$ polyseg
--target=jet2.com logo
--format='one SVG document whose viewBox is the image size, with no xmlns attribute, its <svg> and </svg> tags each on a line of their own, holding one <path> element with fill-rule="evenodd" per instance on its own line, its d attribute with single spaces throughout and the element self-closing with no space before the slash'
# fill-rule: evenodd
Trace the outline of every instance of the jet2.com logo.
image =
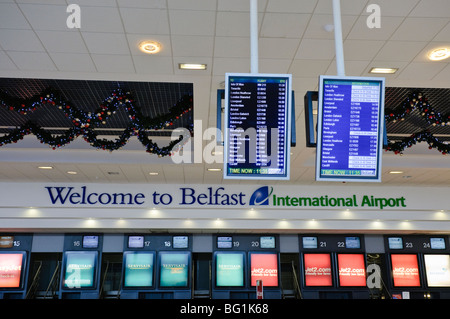
<svg viewBox="0 0 450 319">
<path fill-rule="evenodd" d="M 269 205 L 269 197 L 272 193 L 273 191 L 273 187 L 265 186 L 258 188 L 251 196 L 249 203 L 249 205 L 254 206 L 265 206 Z"/>
</svg>

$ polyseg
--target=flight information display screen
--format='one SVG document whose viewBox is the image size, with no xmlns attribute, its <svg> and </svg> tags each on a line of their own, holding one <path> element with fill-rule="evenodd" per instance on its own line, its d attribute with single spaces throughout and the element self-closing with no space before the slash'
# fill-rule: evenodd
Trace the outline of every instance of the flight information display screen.
<svg viewBox="0 0 450 319">
<path fill-rule="evenodd" d="M 291 75 L 245 74 L 226 74 L 225 103 L 224 158 L 224 178 L 247 179 L 257 178 L 262 179 L 289 179 L 290 131 Z"/>
<path fill-rule="evenodd" d="M 320 76 L 319 85 L 318 121 L 317 140 L 316 180 L 355 181 L 381 181 L 381 155 L 383 140 L 384 112 L 384 78 Z"/>
</svg>

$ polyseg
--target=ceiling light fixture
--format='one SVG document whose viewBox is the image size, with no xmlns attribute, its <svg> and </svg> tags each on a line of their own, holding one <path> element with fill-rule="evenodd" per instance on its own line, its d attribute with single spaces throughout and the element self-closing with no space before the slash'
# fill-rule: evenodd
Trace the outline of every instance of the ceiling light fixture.
<svg viewBox="0 0 450 319">
<path fill-rule="evenodd" d="M 142 52 L 150 54 L 155 54 L 161 51 L 161 44 L 157 42 L 151 41 L 144 41 L 140 43 L 139 44 L 139 48 Z"/>
<path fill-rule="evenodd" d="M 75 171 L 67 171 L 67 174 L 73 175 L 77 175 L 77 172 Z"/>
<path fill-rule="evenodd" d="M 435 49 L 430 52 L 429 52 L 428 56 L 430 60 L 434 61 L 438 61 L 446 59 L 450 57 L 450 49 L 448 48 L 437 48 L 439 49 Z"/>
<path fill-rule="evenodd" d="M 54 168 L 51 166 L 40 166 L 38 167 L 39 169 L 50 170 Z"/>
<path fill-rule="evenodd" d="M 373 67 L 369 72 L 369 73 L 376 74 L 393 74 L 397 72 L 398 70 L 398 68 L 389 68 L 377 67 Z"/>
<path fill-rule="evenodd" d="M 393 174 L 401 174 L 405 172 L 401 171 L 391 171 L 388 173 Z"/>
<path fill-rule="evenodd" d="M 149 172 L 149 175 L 154 176 L 156 176 L 160 173 L 156 172 Z"/>
<path fill-rule="evenodd" d="M 179 63 L 179 69 L 192 70 L 206 70 L 207 66 L 206 64 L 190 63 Z"/>
<path fill-rule="evenodd" d="M 213 172 L 218 172 L 222 170 L 223 169 L 217 168 L 209 168 L 206 170 Z"/>
</svg>

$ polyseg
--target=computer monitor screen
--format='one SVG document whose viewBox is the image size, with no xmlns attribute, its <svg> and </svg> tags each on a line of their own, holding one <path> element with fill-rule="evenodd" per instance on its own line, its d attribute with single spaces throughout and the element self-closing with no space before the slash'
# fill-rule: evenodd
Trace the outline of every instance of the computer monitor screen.
<svg viewBox="0 0 450 319">
<path fill-rule="evenodd" d="M 134 236 L 134 235 L 128 237 L 128 248 L 143 248 L 144 246 L 144 236 Z"/>
<path fill-rule="evenodd" d="M 87 236 L 83 236 L 82 245 L 83 248 L 98 248 L 99 238 L 98 236 L 94 235 L 85 235 Z"/>
<path fill-rule="evenodd" d="M 173 248 L 187 249 L 188 247 L 188 236 L 174 236 L 173 239 Z"/>
<path fill-rule="evenodd" d="M 276 244 L 275 241 L 275 237 L 273 236 L 264 236 L 260 237 L 260 247 L 263 248 L 271 249 L 275 249 Z"/>
<path fill-rule="evenodd" d="M 226 249 L 232 248 L 232 237 L 228 236 L 221 236 L 217 238 L 217 248 Z"/>
</svg>

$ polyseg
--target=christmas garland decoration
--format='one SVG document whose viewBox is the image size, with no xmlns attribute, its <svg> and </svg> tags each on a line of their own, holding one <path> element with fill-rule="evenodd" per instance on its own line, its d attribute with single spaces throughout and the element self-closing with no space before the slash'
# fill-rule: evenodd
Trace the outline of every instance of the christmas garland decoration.
<svg viewBox="0 0 450 319">
<path fill-rule="evenodd" d="M 450 125 L 450 111 L 446 114 L 442 114 L 434 110 L 432 106 L 429 103 L 427 98 L 425 98 L 421 92 L 414 92 L 404 100 L 401 107 L 395 111 L 391 109 L 385 109 L 385 118 L 387 122 L 400 120 L 404 120 L 404 118 L 416 108 L 420 111 L 422 116 L 426 119 L 428 123 L 434 126 L 439 125 L 443 126 Z"/>
<path fill-rule="evenodd" d="M 189 95 L 184 96 L 170 109 L 169 113 L 152 118 L 143 115 L 135 105 L 130 92 L 119 89 L 113 91 L 110 97 L 104 100 L 94 112 L 85 112 L 71 105 L 63 99 L 60 93 L 50 87 L 40 94 L 27 99 L 23 99 L 12 97 L 4 92 L 0 92 L 0 105 L 11 111 L 24 115 L 46 105 L 53 106 L 63 111 L 66 117 L 70 118 L 74 127 L 59 135 L 49 133 L 31 120 L 0 138 L 0 146 L 17 142 L 27 135 L 33 134 L 43 143 L 47 144 L 54 149 L 67 145 L 79 136 L 83 136 L 84 140 L 97 149 L 112 151 L 119 149 L 124 146 L 132 136 L 136 136 L 144 146 L 147 152 L 161 156 L 171 156 L 180 147 L 179 143 L 188 139 L 190 134 L 181 134 L 178 139 L 171 141 L 168 146 L 161 147 L 148 138 L 146 131 L 150 129 L 155 130 L 163 129 L 172 126 L 174 121 L 192 110 L 193 104 L 193 98 Z M 130 119 L 129 125 L 115 141 L 99 138 L 95 128 L 102 124 L 106 124 L 108 119 L 121 107 L 125 109 Z M 187 130 L 192 133 L 192 126 Z"/>
<path fill-rule="evenodd" d="M 394 123 L 399 120 L 404 120 L 407 115 L 411 113 L 414 109 L 418 109 L 422 116 L 430 125 L 437 126 L 450 126 L 450 112 L 446 114 L 442 114 L 433 109 L 433 108 L 421 92 L 414 92 L 404 100 L 401 107 L 397 110 L 387 109 L 385 111 L 385 118 L 386 122 L 392 122 Z M 424 130 L 413 134 L 409 137 L 401 141 L 395 142 L 389 142 L 386 148 L 386 151 L 392 151 L 396 154 L 401 154 L 405 148 L 406 149 L 419 142 L 427 142 L 429 146 L 429 150 L 435 148 L 444 155 L 448 154 L 450 151 L 450 145 L 441 141 L 437 138 L 428 130 Z"/>
</svg>

